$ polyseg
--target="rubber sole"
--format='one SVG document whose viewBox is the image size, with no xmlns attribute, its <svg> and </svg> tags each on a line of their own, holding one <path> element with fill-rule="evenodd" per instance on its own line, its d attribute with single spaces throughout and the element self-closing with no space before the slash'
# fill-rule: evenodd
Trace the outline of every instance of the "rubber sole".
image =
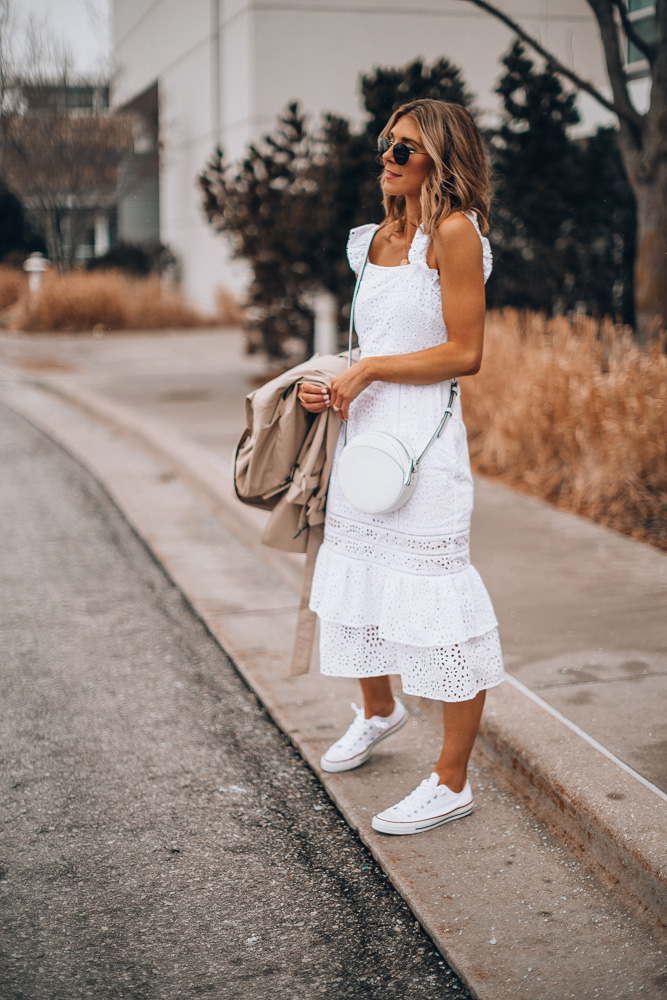
<svg viewBox="0 0 667 1000">
<path fill-rule="evenodd" d="M 336 762 L 331 762 L 325 761 L 325 754 L 320 760 L 320 766 L 322 770 L 328 773 L 338 773 L 354 769 L 362 765 L 368 758 L 381 741 L 398 732 L 407 722 L 410 714 L 406 711 L 402 719 L 387 731 L 377 738 L 363 754 L 357 756 L 344 761 Z"/>
<path fill-rule="evenodd" d="M 373 817 L 371 823 L 373 829 L 386 834 L 397 835 L 409 835 L 428 831 L 448 822 L 470 815 L 474 807 L 474 802 L 472 801 L 443 816 L 428 820 L 409 822 L 404 822 L 385 820 L 377 816 Z"/>
</svg>

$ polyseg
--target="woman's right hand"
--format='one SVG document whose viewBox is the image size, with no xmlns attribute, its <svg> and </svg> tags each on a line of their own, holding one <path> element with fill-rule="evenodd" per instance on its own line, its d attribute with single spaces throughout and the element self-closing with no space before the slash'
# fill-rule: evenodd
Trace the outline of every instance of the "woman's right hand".
<svg viewBox="0 0 667 1000">
<path fill-rule="evenodd" d="M 297 391 L 297 398 L 304 408 L 309 412 L 317 414 L 325 411 L 330 405 L 330 397 L 329 388 L 320 384 L 315 384 L 304 382 L 299 384 Z"/>
</svg>

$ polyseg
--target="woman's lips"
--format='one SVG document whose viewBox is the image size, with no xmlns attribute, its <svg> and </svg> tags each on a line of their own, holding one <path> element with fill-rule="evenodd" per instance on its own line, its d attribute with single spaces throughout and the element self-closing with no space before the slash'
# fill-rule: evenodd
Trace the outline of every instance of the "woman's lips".
<svg viewBox="0 0 667 1000">
<path fill-rule="evenodd" d="M 391 178 L 396 177 L 400 177 L 401 175 L 393 172 L 386 168 L 385 169 L 385 174 L 386 176 Z"/>
</svg>

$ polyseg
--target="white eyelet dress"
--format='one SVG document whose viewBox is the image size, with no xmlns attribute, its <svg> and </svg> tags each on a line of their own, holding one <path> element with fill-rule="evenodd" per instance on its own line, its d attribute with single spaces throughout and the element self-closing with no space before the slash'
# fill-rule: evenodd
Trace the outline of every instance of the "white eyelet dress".
<svg viewBox="0 0 667 1000">
<path fill-rule="evenodd" d="M 495 614 L 485 586 L 469 560 L 469 532 L 473 493 L 466 434 L 457 398 L 452 419 L 421 461 L 417 487 L 411 499 L 399 510 L 375 516 L 361 513 L 347 503 L 338 485 L 337 464 L 343 441 L 342 429 L 328 489 L 324 537 L 317 559 L 309 605 L 320 619 L 320 666 L 322 674 L 360 678 L 400 673 L 404 693 L 445 701 L 465 701 L 505 679 Z M 403 354 L 432 347 L 448 340 L 442 313 L 439 274 L 428 267 L 426 257 L 430 239 L 420 228 L 414 238 L 407 265 L 392 267 L 367 264 L 357 298 L 354 318 L 362 357 Z M 426 385 L 374 382 L 353 401 L 349 410 L 348 441 L 362 431 L 381 429 L 399 436 L 418 456 L 437 427 L 450 396 L 450 381 Z M 377 225 L 367 225 L 351 230 L 348 245 L 348 260 L 358 274 Z M 489 242 L 481 236 L 475 213 L 468 214 L 483 243 L 485 281 L 492 268 Z"/>
</svg>

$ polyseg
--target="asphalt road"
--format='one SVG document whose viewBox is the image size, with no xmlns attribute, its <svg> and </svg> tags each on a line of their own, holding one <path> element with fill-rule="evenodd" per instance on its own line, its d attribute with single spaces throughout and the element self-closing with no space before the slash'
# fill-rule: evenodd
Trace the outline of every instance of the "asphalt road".
<svg viewBox="0 0 667 1000">
<path fill-rule="evenodd" d="M 1 628 L 0 685 L 0 999 L 10 1000 L 225 998 L 427 1000 L 469 996 L 357 839 L 346 826 L 312 774 L 241 681 L 232 666 L 95 481 L 65 453 L 21 419 L 0 407 Z"/>
</svg>

